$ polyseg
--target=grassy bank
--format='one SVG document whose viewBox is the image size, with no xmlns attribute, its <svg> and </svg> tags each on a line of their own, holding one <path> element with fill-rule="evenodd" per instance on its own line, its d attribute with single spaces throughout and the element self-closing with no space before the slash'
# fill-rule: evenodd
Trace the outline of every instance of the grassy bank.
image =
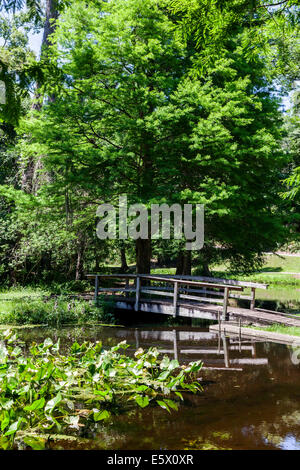
<svg viewBox="0 0 300 470">
<path fill-rule="evenodd" d="M 41 288 L 35 288 L 29 287 L 25 288 L 19 287 L 0 291 L 0 324 L 23 325 L 27 324 L 36 325 L 41 324 L 54 325 L 69 324 L 71 323 L 78 324 L 93 322 L 114 323 L 113 307 L 112 303 L 105 302 L 100 298 L 97 307 L 93 302 L 74 297 L 74 295 L 67 292 L 57 294 L 56 288 L 52 291 Z"/>
</svg>

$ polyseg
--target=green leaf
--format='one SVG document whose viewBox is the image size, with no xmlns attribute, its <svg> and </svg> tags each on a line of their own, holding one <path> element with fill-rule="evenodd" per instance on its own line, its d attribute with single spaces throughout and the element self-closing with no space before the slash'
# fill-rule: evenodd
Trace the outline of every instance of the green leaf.
<svg viewBox="0 0 300 470">
<path fill-rule="evenodd" d="M 162 381 L 166 379 L 170 374 L 170 372 L 171 371 L 167 370 L 163 372 L 159 375 L 158 380 Z"/>
<path fill-rule="evenodd" d="M 52 399 L 48 401 L 45 407 L 45 413 L 49 413 L 51 414 L 56 406 L 62 401 L 62 397 L 60 392 L 58 392 L 58 394 Z"/>
<path fill-rule="evenodd" d="M 22 422 L 26 422 L 25 421 L 23 418 L 19 418 L 18 420 L 11 424 L 8 430 L 4 435 L 4 436 L 8 436 L 14 434 L 20 429 Z"/>
<path fill-rule="evenodd" d="M 107 419 L 111 416 L 110 412 L 106 410 L 95 410 L 94 413 L 93 418 L 94 416 L 94 421 L 99 421 Z"/>
<path fill-rule="evenodd" d="M 158 405 L 162 408 L 166 410 L 170 413 L 170 410 L 166 402 L 165 401 L 157 400 Z"/>
<path fill-rule="evenodd" d="M 147 396 L 143 396 L 137 395 L 135 398 L 136 403 L 142 408 L 144 408 L 149 405 L 149 398 Z"/>
<path fill-rule="evenodd" d="M 11 353 L 11 355 L 16 357 L 20 355 L 22 353 L 22 349 L 18 346 L 16 346 Z"/>
<path fill-rule="evenodd" d="M 140 386 L 135 390 L 139 392 L 143 392 L 147 390 L 148 390 L 149 386 L 148 388 L 146 385 L 142 385 Z"/>
<path fill-rule="evenodd" d="M 182 394 L 181 393 L 176 391 L 175 394 L 183 401 L 184 400 Z"/>
<path fill-rule="evenodd" d="M 34 411 L 43 408 L 45 404 L 45 398 L 42 397 L 41 399 L 35 400 L 32 404 L 25 407 L 24 409 L 27 411 Z"/>
<path fill-rule="evenodd" d="M 53 347 L 53 342 L 51 338 L 46 338 L 43 344 L 43 349 L 47 349 L 46 350 L 50 348 L 52 345 Z"/>
<path fill-rule="evenodd" d="M 3 431 L 9 424 L 10 420 L 9 415 L 7 415 L 1 422 L 1 431 Z"/>
<path fill-rule="evenodd" d="M 175 369 L 180 367 L 180 366 L 178 361 L 174 359 L 175 360 L 170 361 L 170 363 L 168 369 L 169 371 L 173 371 Z"/>
<path fill-rule="evenodd" d="M 45 439 L 39 438 L 41 437 L 29 436 L 25 436 L 23 439 L 24 443 L 28 446 L 32 448 L 34 450 L 44 450 L 45 448 L 45 443 L 46 443 Z"/>
<path fill-rule="evenodd" d="M 176 411 L 178 411 L 178 404 L 175 402 L 169 399 L 166 399 L 164 400 L 167 405 L 171 408 Z"/>
</svg>

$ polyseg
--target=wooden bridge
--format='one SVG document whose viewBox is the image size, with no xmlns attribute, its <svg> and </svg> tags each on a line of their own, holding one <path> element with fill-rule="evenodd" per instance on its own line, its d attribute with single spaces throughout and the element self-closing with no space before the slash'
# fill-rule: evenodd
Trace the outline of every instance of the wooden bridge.
<svg viewBox="0 0 300 470">
<path fill-rule="evenodd" d="M 170 315 L 174 317 L 183 317 L 222 321 L 236 321 L 258 323 L 263 325 L 278 323 L 290 326 L 300 326 L 300 320 L 283 313 L 255 308 L 255 289 L 267 289 L 268 285 L 259 283 L 207 277 L 189 276 L 129 274 L 91 274 L 87 277 L 95 280 L 95 302 L 97 302 L 99 293 L 104 294 L 109 294 L 114 301 L 117 309 L 124 309 L 130 311 L 156 313 Z M 249 301 L 249 308 L 234 307 L 230 303 L 230 299 Z M 245 294 L 243 289 L 250 289 L 250 294 Z"/>
</svg>

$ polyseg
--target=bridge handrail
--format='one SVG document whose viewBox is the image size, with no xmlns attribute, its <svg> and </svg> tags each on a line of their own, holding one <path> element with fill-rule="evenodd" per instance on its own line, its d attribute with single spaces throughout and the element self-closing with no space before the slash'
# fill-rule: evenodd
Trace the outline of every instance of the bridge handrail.
<svg viewBox="0 0 300 470">
<path fill-rule="evenodd" d="M 199 282 L 203 282 L 207 281 L 210 286 L 212 282 L 225 284 L 231 286 L 237 286 L 250 287 L 262 289 L 268 289 L 268 284 L 249 281 L 242 281 L 230 279 L 199 276 L 179 275 L 175 275 L 159 274 L 159 276 L 155 275 L 147 274 L 88 274 L 87 277 L 94 278 L 97 276 L 103 278 L 128 278 L 135 279 L 137 276 L 142 277 L 146 276 L 150 278 L 156 277 L 172 279 L 183 280 L 189 280 Z"/>
<path fill-rule="evenodd" d="M 178 275 L 171 275 L 159 274 L 159 277 L 165 277 L 177 279 L 184 279 L 194 281 L 198 281 L 202 282 L 203 281 L 220 283 L 229 285 L 233 285 L 247 287 L 251 287 L 263 289 L 267 289 L 268 288 L 268 284 L 249 281 L 242 281 L 231 279 L 221 278 L 217 278 L 205 276 L 200 276 Z M 157 276 L 155 275 L 149 275 L 152 276 Z"/>
</svg>

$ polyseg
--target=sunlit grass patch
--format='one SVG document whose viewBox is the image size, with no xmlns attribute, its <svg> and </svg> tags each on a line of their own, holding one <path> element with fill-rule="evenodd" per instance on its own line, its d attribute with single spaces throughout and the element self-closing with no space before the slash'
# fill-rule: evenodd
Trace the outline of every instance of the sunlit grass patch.
<svg viewBox="0 0 300 470">
<path fill-rule="evenodd" d="M 300 327 L 283 326 L 283 325 L 274 324 L 269 326 L 263 327 L 258 327 L 250 326 L 248 327 L 257 330 L 272 332 L 276 333 L 289 335 L 294 336 L 300 336 Z"/>
</svg>

